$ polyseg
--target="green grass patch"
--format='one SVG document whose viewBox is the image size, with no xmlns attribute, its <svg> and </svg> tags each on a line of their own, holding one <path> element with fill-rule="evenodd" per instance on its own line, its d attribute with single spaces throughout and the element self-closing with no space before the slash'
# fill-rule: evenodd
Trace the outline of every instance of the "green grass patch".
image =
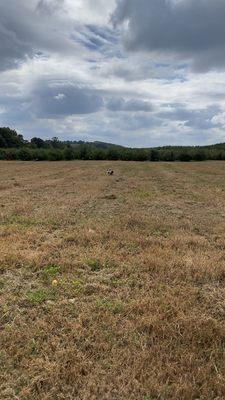
<svg viewBox="0 0 225 400">
<path fill-rule="evenodd" d="M 44 280 L 47 281 L 52 278 L 53 278 L 59 274 L 61 268 L 59 267 L 61 266 L 55 265 L 51 265 L 46 267 L 41 271 L 41 274 Z"/>
<path fill-rule="evenodd" d="M 39 305 L 43 303 L 47 300 L 47 294 L 45 290 L 43 289 L 38 289 L 36 290 L 27 292 L 26 297 L 29 302 L 34 305 Z"/>
<path fill-rule="evenodd" d="M 121 314 L 124 310 L 124 305 L 123 303 L 119 301 L 115 301 L 104 298 L 105 299 L 98 299 L 96 303 L 98 308 L 107 310 L 108 311 L 109 311 L 115 315 L 117 314 Z"/>
<path fill-rule="evenodd" d="M 147 199 L 151 197 L 152 195 L 152 193 L 148 191 L 143 189 L 140 189 L 136 191 L 136 194 L 137 198 L 142 199 Z"/>
<path fill-rule="evenodd" d="M 156 237 L 160 237 L 167 238 L 169 235 L 169 229 L 167 229 L 162 227 L 160 228 L 154 229 L 151 233 L 152 235 Z"/>
<path fill-rule="evenodd" d="M 38 226 L 42 224 L 42 222 L 22 215 L 17 214 L 13 214 L 8 220 L 7 223 L 10 224 L 17 225 L 18 227 L 26 229 L 31 227 Z"/>
<path fill-rule="evenodd" d="M 95 259 L 90 259 L 86 261 L 86 265 L 90 268 L 92 272 L 96 272 L 101 270 L 100 269 L 102 268 L 102 266 L 99 260 Z"/>
<path fill-rule="evenodd" d="M 82 280 L 74 279 L 72 282 L 73 289 L 74 289 L 76 293 L 81 293 L 83 291 L 84 285 L 84 281 Z"/>
<path fill-rule="evenodd" d="M 145 396 L 143 400 L 154 400 L 154 398 L 150 396 Z"/>
<path fill-rule="evenodd" d="M 30 354 L 34 356 L 37 356 L 39 352 L 38 345 L 35 339 L 34 338 L 30 340 L 29 346 Z"/>
<path fill-rule="evenodd" d="M 58 295 L 57 288 L 52 288 L 48 290 L 41 288 L 40 289 L 32 290 L 28 291 L 26 294 L 26 298 L 30 304 L 35 305 L 41 305 L 44 303 L 48 300 L 56 300 Z"/>
</svg>

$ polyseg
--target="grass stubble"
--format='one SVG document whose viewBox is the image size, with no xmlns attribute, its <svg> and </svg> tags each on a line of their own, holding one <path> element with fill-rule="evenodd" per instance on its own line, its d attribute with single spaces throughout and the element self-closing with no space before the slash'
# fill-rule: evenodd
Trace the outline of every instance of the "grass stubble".
<svg viewBox="0 0 225 400">
<path fill-rule="evenodd" d="M 215 162 L 180 164 L 158 163 L 82 162 L 41 163 L 0 162 L 0 396 L 1 400 L 61 400 L 153 400 L 158 399 L 217 400 L 225 398 L 225 162 Z M 109 166 L 115 170 L 115 176 L 109 177 L 104 173 Z"/>
</svg>

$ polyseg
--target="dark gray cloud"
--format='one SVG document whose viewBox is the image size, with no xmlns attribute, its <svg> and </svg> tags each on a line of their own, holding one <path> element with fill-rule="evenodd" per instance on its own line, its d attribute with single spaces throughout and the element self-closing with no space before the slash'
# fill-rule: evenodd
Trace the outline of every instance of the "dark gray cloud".
<svg viewBox="0 0 225 400">
<path fill-rule="evenodd" d="M 54 118 L 60 118 L 77 114 L 88 114 L 97 112 L 103 107 L 103 99 L 95 90 L 85 87 L 80 87 L 75 84 L 62 81 L 43 81 L 38 83 L 32 94 L 33 99 L 31 103 L 31 108 L 37 117 L 49 119 Z"/>
<path fill-rule="evenodd" d="M 14 10 L 12 2 L 4 2 L 0 7 L 0 38 L 1 36 L 0 45 L 0 57 L 1 61 L 0 65 L 0 69 L 3 70 L 16 66 L 20 62 L 26 58 L 26 56 L 31 56 L 33 53 L 33 49 L 30 45 L 28 38 L 32 27 L 25 28 L 23 23 L 28 17 L 28 13 L 26 9 L 21 10 L 20 6 L 18 10 Z"/>
<path fill-rule="evenodd" d="M 76 46 L 67 33 L 65 22 L 62 17 L 52 17 L 53 11 L 60 7 L 61 1 L 57 0 L 46 1 L 42 0 L 37 5 L 36 1 L 18 0 L 8 0 L 0 3 L 0 57 L 1 61 L 0 66 L 0 70 L 5 70 L 10 68 L 17 67 L 20 63 L 25 61 L 29 57 L 33 57 L 35 54 L 43 52 L 47 54 L 55 53 L 58 54 L 71 54 L 76 50 Z M 63 24 L 65 24 L 64 34 L 63 29 Z"/>
<path fill-rule="evenodd" d="M 208 130 L 213 128 L 215 124 L 212 121 L 213 117 L 219 113 L 220 109 L 218 105 L 213 104 L 208 107 L 200 109 L 188 109 L 178 104 L 172 106 L 175 108 L 170 111 L 166 111 L 159 113 L 157 113 L 157 117 L 164 121 L 166 120 L 182 122 L 184 126 L 198 130 Z"/>
<path fill-rule="evenodd" d="M 123 98 L 116 98 L 116 97 L 110 99 L 107 104 L 107 108 L 111 111 L 116 111 L 133 112 L 137 112 L 141 111 L 144 112 L 148 112 L 152 111 L 152 107 L 150 103 L 147 101 L 142 100 L 138 99 L 132 99 L 126 100 Z"/>
<path fill-rule="evenodd" d="M 198 70 L 207 70 L 211 68 L 220 68 L 225 67 L 225 0 L 118 0 L 116 10 L 112 18 L 113 22 L 118 25 L 128 21 L 128 28 L 124 39 L 126 48 L 131 51 L 142 50 L 167 54 L 174 54 L 182 58 L 190 59 L 193 63 L 194 68 Z"/>
</svg>

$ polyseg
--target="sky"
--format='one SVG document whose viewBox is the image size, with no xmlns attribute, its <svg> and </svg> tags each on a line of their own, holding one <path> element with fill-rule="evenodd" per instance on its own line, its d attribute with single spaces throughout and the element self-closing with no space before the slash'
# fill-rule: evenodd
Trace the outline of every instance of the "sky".
<svg viewBox="0 0 225 400">
<path fill-rule="evenodd" d="M 148 147 L 166 145 L 201 145 L 225 142 L 225 0 L 9 0 L 0 2 L 0 125 L 14 128 L 27 139 L 37 136 L 46 139 L 56 136 L 63 140 L 105 141 L 132 147 Z"/>
</svg>

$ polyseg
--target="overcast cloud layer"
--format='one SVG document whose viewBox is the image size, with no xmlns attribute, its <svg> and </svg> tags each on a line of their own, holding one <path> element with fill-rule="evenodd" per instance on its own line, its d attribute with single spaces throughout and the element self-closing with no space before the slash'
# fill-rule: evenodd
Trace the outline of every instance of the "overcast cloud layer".
<svg viewBox="0 0 225 400">
<path fill-rule="evenodd" d="M 16 129 L 27 138 L 35 136 L 46 138 L 57 136 L 62 139 L 77 140 L 99 140 L 131 146 L 154 146 L 172 144 L 206 144 L 225 141 L 225 0 L 28 0 L 8 0 L 0 3 L 0 126 L 9 126 Z"/>
</svg>

